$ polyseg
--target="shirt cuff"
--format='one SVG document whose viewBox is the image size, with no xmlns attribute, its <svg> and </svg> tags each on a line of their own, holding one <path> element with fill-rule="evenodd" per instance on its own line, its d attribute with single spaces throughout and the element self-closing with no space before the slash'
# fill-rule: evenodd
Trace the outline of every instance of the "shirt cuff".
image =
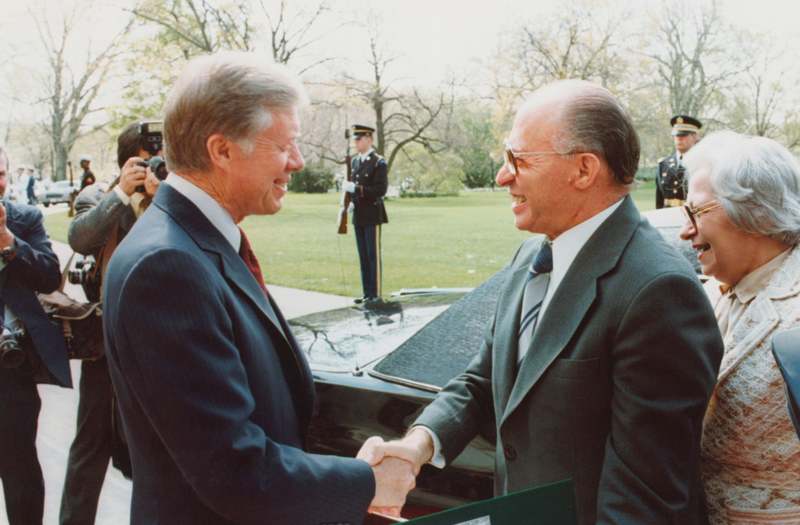
<svg viewBox="0 0 800 525">
<path fill-rule="evenodd" d="M 129 196 L 121 189 L 119 185 L 118 185 L 114 187 L 113 191 L 115 192 L 122 202 L 126 206 L 130 204 L 131 200 L 130 196 Z"/>
<path fill-rule="evenodd" d="M 440 440 L 433 430 L 423 425 L 413 426 L 411 430 L 418 428 L 423 430 L 428 433 L 432 440 L 434 445 L 434 451 L 432 456 L 428 463 L 436 467 L 441 469 L 446 466 L 446 462 L 442 452 L 442 448 Z"/>
</svg>

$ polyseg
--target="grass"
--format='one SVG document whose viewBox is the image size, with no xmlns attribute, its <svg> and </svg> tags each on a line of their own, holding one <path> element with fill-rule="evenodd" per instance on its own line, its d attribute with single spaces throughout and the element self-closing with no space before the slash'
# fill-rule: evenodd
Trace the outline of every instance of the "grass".
<svg viewBox="0 0 800 525">
<path fill-rule="evenodd" d="M 423 199 L 392 199 L 385 201 L 390 223 L 382 227 L 383 288 L 385 294 L 404 288 L 463 286 L 476 286 L 507 264 L 521 242 L 532 234 L 514 228 L 509 198 L 505 191 L 463 193 L 458 197 L 442 197 Z M 272 216 L 250 216 L 242 223 L 261 265 L 266 283 L 342 295 L 360 296 L 362 292 L 357 251 L 351 223 L 347 235 L 337 235 L 336 218 L 340 197 L 335 194 L 287 194 L 282 212 Z M 44 224 L 52 239 L 66 242 L 69 219 L 65 212 L 46 216 Z M 631 193 L 641 211 L 654 208 L 654 181 L 648 181 Z"/>
</svg>

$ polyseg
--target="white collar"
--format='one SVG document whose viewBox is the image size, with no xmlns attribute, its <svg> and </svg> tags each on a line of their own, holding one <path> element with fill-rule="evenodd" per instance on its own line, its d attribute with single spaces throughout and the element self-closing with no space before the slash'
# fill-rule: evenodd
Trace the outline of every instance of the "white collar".
<svg viewBox="0 0 800 525">
<path fill-rule="evenodd" d="M 238 254 L 241 241 L 241 234 L 238 227 L 234 222 L 230 215 L 219 203 L 197 186 L 174 172 L 170 172 L 165 182 L 193 203 L 203 214 L 220 232 L 231 245 Z"/>
<path fill-rule="evenodd" d="M 368 158 L 370 154 L 374 151 L 373 148 L 370 148 L 366 153 L 362 154 L 360 154 L 360 161 L 363 162 Z"/>
<path fill-rule="evenodd" d="M 552 243 L 553 255 L 553 269 L 551 273 L 547 292 L 542 307 L 542 311 L 546 308 L 555 292 L 580 251 L 589 239 L 611 214 L 619 208 L 624 200 L 624 198 L 599 213 L 558 236 Z"/>
</svg>

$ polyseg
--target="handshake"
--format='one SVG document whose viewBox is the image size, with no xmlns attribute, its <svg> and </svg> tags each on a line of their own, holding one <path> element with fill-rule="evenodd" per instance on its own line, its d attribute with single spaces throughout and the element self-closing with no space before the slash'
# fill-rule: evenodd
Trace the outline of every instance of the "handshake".
<svg viewBox="0 0 800 525">
<path fill-rule="evenodd" d="M 365 441 L 356 457 L 365 461 L 372 466 L 376 482 L 376 493 L 369 509 L 369 513 L 378 513 L 399 518 L 408 493 L 415 487 L 415 479 L 423 465 L 432 459 L 434 451 L 433 441 L 429 433 L 420 428 L 414 428 L 406 437 L 397 441 L 384 442 L 380 437 L 373 437 Z"/>
</svg>

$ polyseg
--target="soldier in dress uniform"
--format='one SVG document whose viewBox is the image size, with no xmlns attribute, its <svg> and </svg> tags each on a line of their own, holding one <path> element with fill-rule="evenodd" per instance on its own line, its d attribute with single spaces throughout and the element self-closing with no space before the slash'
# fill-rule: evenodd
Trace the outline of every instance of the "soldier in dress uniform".
<svg viewBox="0 0 800 525">
<path fill-rule="evenodd" d="M 363 292 L 364 296 L 355 300 L 356 304 L 377 299 L 381 296 L 381 225 L 388 222 L 383 200 L 388 187 L 387 164 L 384 158 L 376 153 L 372 148 L 374 128 L 361 125 L 353 125 L 356 149 L 360 153 L 352 159 L 352 181 L 343 181 L 343 190 L 352 194 L 353 214 L 353 222 L 360 261 Z"/>
<path fill-rule="evenodd" d="M 80 165 L 84 172 L 81 178 L 81 183 L 79 192 L 81 191 L 86 187 L 95 183 L 96 179 L 93 173 L 90 168 L 90 164 L 92 160 L 91 156 L 87 155 L 79 155 L 79 161 Z"/>
<path fill-rule="evenodd" d="M 685 201 L 685 189 L 683 184 L 685 169 L 682 163 L 683 156 L 692 148 L 697 141 L 697 132 L 702 126 L 701 121 L 689 116 L 680 115 L 673 117 L 670 121 L 674 143 L 676 148 L 676 153 L 668 157 L 659 159 L 657 173 L 656 208 L 675 207 L 683 205 Z"/>
</svg>

